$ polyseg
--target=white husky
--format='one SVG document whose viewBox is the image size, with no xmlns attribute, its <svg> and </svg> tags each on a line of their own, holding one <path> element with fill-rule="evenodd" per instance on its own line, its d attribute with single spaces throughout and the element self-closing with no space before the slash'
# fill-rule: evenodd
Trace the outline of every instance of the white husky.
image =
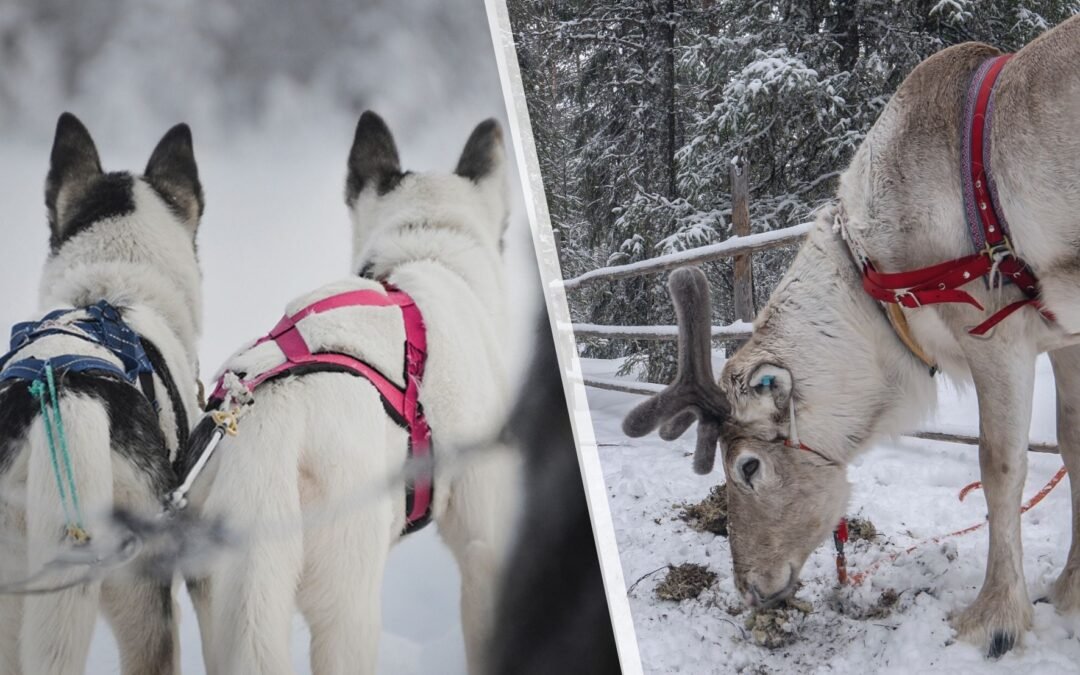
<svg viewBox="0 0 1080 675">
<path fill-rule="evenodd" d="M 375 387 L 366 379 L 342 372 L 315 372 L 273 380 L 258 387 L 236 435 L 224 438 L 191 493 L 191 503 L 204 517 L 219 518 L 248 534 L 240 548 L 216 560 L 205 577 L 191 583 L 209 671 L 218 675 L 291 673 L 290 630 L 295 607 L 303 613 L 311 629 L 311 665 L 316 674 L 374 672 L 380 625 L 380 590 L 387 556 L 406 525 L 405 488 L 400 475 L 408 454 L 408 433 L 390 418 Z M 453 461 L 456 447 L 496 439 L 510 400 L 505 364 L 504 289 L 500 244 L 507 217 L 501 131 L 492 120 L 479 125 L 470 137 L 454 174 L 402 173 L 393 137 L 380 117 L 367 111 L 360 119 L 348 162 L 346 197 L 354 225 L 354 268 L 360 275 L 328 285 L 291 304 L 290 312 L 316 299 L 355 289 L 381 289 L 383 280 L 409 294 L 421 310 L 427 333 L 428 356 L 419 398 L 431 427 L 436 462 Z M 471 671 L 480 672 L 492 615 L 494 591 L 515 506 L 515 460 L 503 453 L 435 474 L 433 515 L 462 572 L 462 621 Z M 399 319 L 386 329 L 386 308 L 354 308 L 321 325 L 321 343 L 358 345 L 362 357 L 390 377 L 401 374 L 403 335 Z M 225 365 L 225 371 L 249 373 L 265 350 L 242 351 Z M 201 437 L 194 435 L 190 452 L 200 452 Z M 282 356 L 271 341 L 262 346 Z"/>
<path fill-rule="evenodd" d="M 97 576 L 83 564 L 64 569 L 47 565 L 58 557 L 84 560 L 115 551 L 109 512 L 115 507 L 150 515 L 160 512 L 160 500 L 175 482 L 171 461 L 189 433 L 187 422 L 196 414 L 196 342 L 201 322 L 200 276 L 193 244 L 203 205 L 189 128 L 180 124 L 168 132 L 154 151 L 143 176 L 102 171 L 96 148 L 86 128 L 73 116 L 65 113 L 58 122 L 45 193 L 52 238 L 40 288 L 42 311 L 65 310 L 36 340 L 20 345 L 5 363 L 0 388 L 0 583 L 16 585 L 46 570 L 19 590 L 41 590 L 72 585 L 65 590 L 25 596 L 0 594 L 0 672 L 4 675 L 73 675 L 83 672 L 99 606 L 114 629 L 124 675 L 177 673 L 179 660 L 176 613 L 171 581 L 142 574 Z M 30 361 L 58 363 L 67 355 L 100 359 L 105 369 L 55 368 L 56 392 L 71 463 L 72 479 L 84 519 L 72 533 L 90 535 L 89 543 L 74 547 L 64 528 L 74 523 L 65 509 L 54 471 L 45 423 L 31 385 L 42 382 L 8 377 Z M 68 332 L 104 300 L 137 335 L 153 368 L 152 380 L 128 381 L 113 368 L 123 363 L 113 351 Z"/>
</svg>

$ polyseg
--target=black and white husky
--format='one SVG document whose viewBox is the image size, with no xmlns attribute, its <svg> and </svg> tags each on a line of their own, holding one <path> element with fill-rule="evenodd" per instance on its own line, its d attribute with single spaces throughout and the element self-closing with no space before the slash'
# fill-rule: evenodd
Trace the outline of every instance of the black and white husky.
<svg viewBox="0 0 1080 675">
<path fill-rule="evenodd" d="M 292 673 L 290 650 L 291 619 L 299 607 L 311 631 L 311 662 L 314 673 L 374 673 L 380 629 L 380 591 L 387 558 L 407 519 L 402 472 L 408 452 L 408 434 L 390 417 L 374 385 L 349 373 L 323 371 L 273 380 L 258 387 L 235 436 L 225 436 L 192 490 L 189 503 L 200 513 L 251 534 L 241 546 L 214 560 L 207 577 L 191 584 L 209 672 L 219 675 Z M 290 313 L 319 298 L 357 289 L 378 289 L 384 281 L 410 295 L 421 311 L 427 334 L 427 361 L 419 396 L 432 431 L 436 462 L 433 517 L 457 561 L 462 575 L 462 618 L 470 671 L 482 672 L 510 519 L 515 516 L 518 473 L 515 457 L 506 451 L 458 463 L 455 449 L 496 439 L 513 396 L 507 380 L 504 269 L 500 250 L 508 213 L 502 135 L 494 120 L 483 123 L 471 134 L 454 174 L 402 172 L 394 140 L 382 119 L 368 111 L 360 118 L 349 157 L 346 196 L 354 227 L 354 276 L 325 286 L 290 305 Z M 366 360 L 400 373 L 403 336 L 400 320 L 386 330 L 385 308 L 355 309 L 321 325 L 323 344 L 361 344 Z M 232 358 L 223 370 L 241 374 L 257 366 L 259 349 L 249 349 Z M 197 433 L 191 443 L 193 453 L 201 442 Z"/>
<path fill-rule="evenodd" d="M 58 121 L 45 193 L 50 227 L 50 249 L 39 289 L 42 310 L 87 308 L 103 300 L 119 310 L 123 322 L 140 336 L 154 366 L 153 379 L 142 382 L 157 408 L 140 387 L 114 377 L 86 372 L 56 372 L 57 398 L 75 485 L 90 542 L 76 546 L 64 532 L 68 522 L 54 475 L 45 422 L 26 382 L 8 379 L 0 387 L 0 583 L 12 584 L 29 578 L 58 557 L 91 556 L 110 547 L 110 513 L 117 507 L 153 515 L 175 480 L 171 464 L 196 410 L 196 341 L 200 330 L 201 294 L 194 239 L 204 205 L 188 127 L 178 124 L 161 139 L 141 177 L 123 172 L 103 172 L 94 143 L 82 123 L 66 112 Z M 0 672 L 9 675 L 72 675 L 83 672 L 99 607 L 110 622 L 120 650 L 123 674 L 178 673 L 177 619 L 171 581 L 138 574 L 113 574 L 78 583 L 87 568 L 78 564 L 72 568 L 51 568 L 38 582 L 41 587 L 73 586 L 57 592 L 0 596 Z M 45 360 L 67 355 L 86 355 L 117 364 L 121 361 L 103 347 L 68 333 L 66 328 L 23 346 L 7 364 L 29 358 Z M 77 310 L 57 321 L 64 323 L 81 315 Z"/>
</svg>

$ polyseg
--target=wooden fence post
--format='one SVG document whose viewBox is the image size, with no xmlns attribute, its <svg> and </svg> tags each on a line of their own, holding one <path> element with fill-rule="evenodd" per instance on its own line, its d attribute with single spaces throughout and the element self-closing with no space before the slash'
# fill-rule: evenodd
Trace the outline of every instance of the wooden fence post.
<svg viewBox="0 0 1080 675">
<path fill-rule="evenodd" d="M 730 170 L 732 205 L 732 219 L 733 235 L 741 237 L 750 235 L 749 194 L 748 182 L 749 164 L 744 158 L 737 156 L 730 161 Z M 750 252 L 733 257 L 733 299 L 735 320 L 752 322 L 754 316 L 752 260 Z M 741 345 L 746 340 L 744 339 L 737 344 Z"/>
</svg>

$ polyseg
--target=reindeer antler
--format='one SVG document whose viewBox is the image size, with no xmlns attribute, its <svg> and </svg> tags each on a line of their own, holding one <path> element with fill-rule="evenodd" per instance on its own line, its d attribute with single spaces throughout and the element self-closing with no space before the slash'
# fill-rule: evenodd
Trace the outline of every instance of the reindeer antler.
<svg viewBox="0 0 1080 675">
<path fill-rule="evenodd" d="M 698 422 L 698 436 L 693 469 L 700 474 L 708 474 L 713 468 L 717 444 L 723 423 L 730 414 L 730 406 L 724 393 L 714 380 L 711 363 L 711 309 L 708 284 L 705 275 L 698 268 L 682 267 L 671 273 L 668 284 L 670 294 L 675 305 L 679 327 L 678 349 L 679 359 L 677 377 L 667 388 L 636 407 L 624 419 L 623 430 L 629 437 L 641 437 L 660 426 L 660 437 L 672 441 L 686 431 L 696 418 Z"/>
</svg>

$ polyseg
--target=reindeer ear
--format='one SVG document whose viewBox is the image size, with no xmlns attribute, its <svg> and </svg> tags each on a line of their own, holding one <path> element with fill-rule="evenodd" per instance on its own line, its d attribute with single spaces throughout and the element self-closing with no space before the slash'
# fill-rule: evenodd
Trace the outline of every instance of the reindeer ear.
<svg viewBox="0 0 1080 675">
<path fill-rule="evenodd" d="M 54 238 L 59 237 L 64 207 L 85 190 L 93 179 L 103 174 L 97 149 L 88 131 L 79 119 L 66 111 L 58 119 L 45 188 L 45 198 L 50 226 Z"/>
<path fill-rule="evenodd" d="M 174 126 L 163 136 L 153 151 L 145 169 L 144 176 L 147 181 L 167 204 L 174 214 L 194 230 L 197 226 L 204 210 L 205 202 L 194 155 L 191 131 L 187 124 L 180 123 Z"/>
<path fill-rule="evenodd" d="M 372 111 L 364 111 L 358 122 L 348 160 L 348 171 L 346 185 L 346 203 L 351 207 L 364 189 L 373 185 L 379 195 L 386 194 L 396 187 L 404 175 L 401 170 L 399 156 L 394 139 L 387 125 L 381 117 Z"/>
<path fill-rule="evenodd" d="M 772 364 L 762 364 L 755 369 L 748 381 L 749 392 L 753 406 L 759 405 L 778 410 L 786 410 L 792 392 L 792 378 L 790 372 L 785 368 Z"/>
</svg>

